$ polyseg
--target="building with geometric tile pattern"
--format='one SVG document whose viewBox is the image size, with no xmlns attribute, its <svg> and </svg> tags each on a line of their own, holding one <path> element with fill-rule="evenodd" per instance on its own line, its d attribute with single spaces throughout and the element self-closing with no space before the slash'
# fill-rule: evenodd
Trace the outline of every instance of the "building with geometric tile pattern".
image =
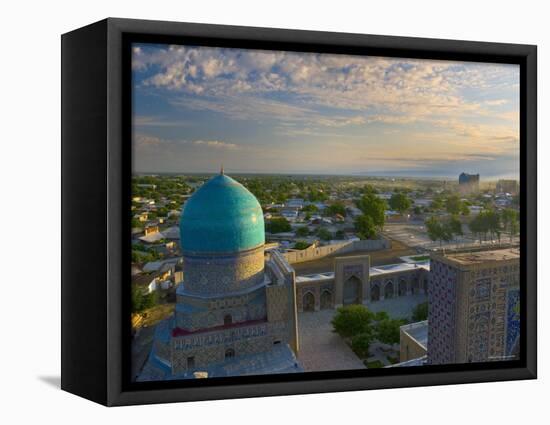
<svg viewBox="0 0 550 425">
<path fill-rule="evenodd" d="M 241 184 L 224 174 L 223 170 L 199 188 L 184 205 L 180 221 L 180 241 L 183 258 L 183 281 L 176 290 L 176 304 L 174 316 L 157 325 L 152 350 L 138 381 L 163 380 L 202 377 L 240 376 L 254 374 L 302 372 L 296 357 L 299 347 L 297 326 L 296 287 L 294 271 L 280 254 L 275 251 L 266 257 L 264 251 L 265 235 L 262 209 L 256 198 Z"/>
</svg>

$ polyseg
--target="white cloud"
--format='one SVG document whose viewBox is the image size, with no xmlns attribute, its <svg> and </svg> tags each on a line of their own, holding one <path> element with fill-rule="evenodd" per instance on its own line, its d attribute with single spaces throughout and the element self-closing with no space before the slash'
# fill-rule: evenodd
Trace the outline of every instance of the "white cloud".
<svg viewBox="0 0 550 425">
<path fill-rule="evenodd" d="M 176 150 L 186 146 L 191 147 L 220 149 L 233 150 L 237 150 L 241 148 L 241 146 L 237 144 L 218 140 L 183 140 L 165 139 L 145 134 L 139 133 L 134 136 L 134 148 L 139 151 L 166 151 L 168 152 Z"/>
<path fill-rule="evenodd" d="M 198 145 L 202 145 L 210 147 L 212 147 L 220 149 L 237 149 L 240 147 L 239 146 L 233 143 L 229 143 L 216 140 L 211 140 L 207 141 L 201 140 L 197 140 L 192 142 L 193 144 Z"/>
<path fill-rule="evenodd" d="M 160 95 L 176 108 L 198 111 L 211 111 L 234 119 L 259 123 L 274 122 L 274 134 L 281 137 L 302 138 L 323 136 L 348 141 L 364 128 L 383 127 L 388 137 L 412 145 L 409 152 L 402 153 L 418 159 L 419 152 L 426 153 L 428 159 L 435 161 L 451 158 L 467 161 L 470 155 L 488 160 L 496 155 L 506 155 L 518 151 L 519 139 L 519 67 L 505 65 L 376 57 L 372 57 L 180 46 L 156 47 L 141 45 L 133 50 L 133 69 L 138 73 L 145 71 L 137 90 L 149 90 Z M 241 148 L 238 144 L 220 140 L 165 141 L 163 146 L 180 146 L 231 151 Z M 171 122 L 153 118 L 137 117 L 136 126 L 168 126 Z M 377 154 L 378 158 L 389 158 L 395 151 Z M 358 146 L 352 146 L 348 157 L 352 158 Z M 153 140 L 141 142 L 146 146 L 154 146 Z M 395 132 L 396 128 L 408 128 L 408 132 Z"/>
</svg>

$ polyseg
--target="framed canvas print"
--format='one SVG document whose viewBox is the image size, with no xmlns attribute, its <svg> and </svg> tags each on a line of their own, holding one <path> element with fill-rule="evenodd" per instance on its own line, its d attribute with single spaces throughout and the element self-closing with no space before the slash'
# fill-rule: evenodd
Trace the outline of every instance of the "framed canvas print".
<svg viewBox="0 0 550 425">
<path fill-rule="evenodd" d="M 536 46 L 116 19 L 107 19 L 62 36 L 62 389 L 107 405 L 119 405 L 536 378 Z"/>
</svg>

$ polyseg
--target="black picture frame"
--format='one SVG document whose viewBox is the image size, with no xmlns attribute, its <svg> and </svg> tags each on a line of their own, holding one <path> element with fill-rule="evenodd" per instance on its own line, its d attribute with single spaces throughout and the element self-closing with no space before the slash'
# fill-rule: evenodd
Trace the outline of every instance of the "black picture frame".
<svg viewBox="0 0 550 425">
<path fill-rule="evenodd" d="M 535 379 L 537 375 L 537 314 L 536 296 L 537 230 L 536 226 L 537 46 L 510 44 L 368 35 L 110 18 L 62 35 L 62 389 L 105 405 L 121 405 L 311 393 L 526 379 Z M 521 257 L 520 261 L 521 359 L 505 362 L 348 371 L 206 379 L 186 381 L 131 383 L 129 378 L 130 228 L 131 120 L 130 107 L 130 43 L 137 41 L 348 54 L 520 64 L 520 129 Z"/>
</svg>

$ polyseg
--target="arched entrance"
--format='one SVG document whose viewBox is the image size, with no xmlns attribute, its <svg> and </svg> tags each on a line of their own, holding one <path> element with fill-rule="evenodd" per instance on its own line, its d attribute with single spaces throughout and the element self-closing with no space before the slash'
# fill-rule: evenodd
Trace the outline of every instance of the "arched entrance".
<svg viewBox="0 0 550 425">
<path fill-rule="evenodd" d="M 321 294 L 320 303 L 320 308 L 323 309 L 329 309 L 333 307 L 332 295 L 331 291 L 327 290 L 323 290 Z"/>
<path fill-rule="evenodd" d="M 229 359 L 235 357 L 235 353 L 234 349 L 230 348 L 225 350 L 225 359 Z"/>
<path fill-rule="evenodd" d="M 228 314 L 224 316 L 224 325 L 227 326 L 232 324 L 233 323 L 232 318 L 233 317 L 229 314 Z"/>
<path fill-rule="evenodd" d="M 417 276 L 414 276 L 412 282 L 412 292 L 413 294 L 417 294 L 420 293 L 419 280 Z"/>
<path fill-rule="evenodd" d="M 394 294 L 394 286 L 392 281 L 391 280 L 387 282 L 384 288 L 384 298 L 387 299 L 392 298 Z"/>
<path fill-rule="evenodd" d="M 310 311 L 314 311 L 315 307 L 315 299 L 314 295 L 310 292 L 307 292 L 303 297 L 303 299 L 302 308 L 304 312 Z"/>
<path fill-rule="evenodd" d="M 371 296 L 371 301 L 379 301 L 380 299 L 380 287 L 377 283 L 376 285 L 372 285 L 371 288 L 370 294 Z"/>
<path fill-rule="evenodd" d="M 399 281 L 398 290 L 398 295 L 401 296 L 405 296 L 407 293 L 407 283 L 405 279 L 403 278 L 402 277 Z"/>
<path fill-rule="evenodd" d="M 343 305 L 356 304 L 360 304 L 361 302 L 360 295 L 360 291 L 361 283 L 360 279 L 355 276 L 351 276 L 349 279 L 344 282 L 343 295 Z"/>
</svg>

